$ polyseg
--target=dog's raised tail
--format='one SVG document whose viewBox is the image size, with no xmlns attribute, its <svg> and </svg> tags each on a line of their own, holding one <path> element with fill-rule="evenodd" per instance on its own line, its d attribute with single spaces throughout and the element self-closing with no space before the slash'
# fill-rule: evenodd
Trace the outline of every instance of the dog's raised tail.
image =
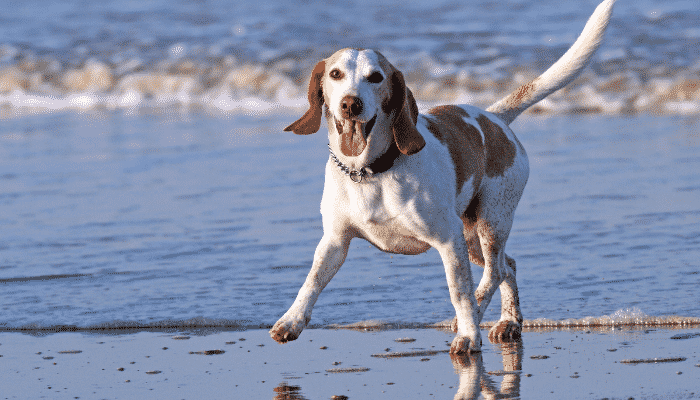
<svg viewBox="0 0 700 400">
<path fill-rule="evenodd" d="M 604 0 L 596 9 L 589 19 L 580 35 L 570 49 L 554 64 L 540 76 L 528 83 L 521 86 L 507 96 L 490 106 L 487 111 L 497 115 L 508 124 L 528 108 L 546 97 L 550 94 L 565 86 L 575 79 L 587 65 L 602 43 L 604 34 L 611 17 L 613 6 L 616 0 Z"/>
</svg>

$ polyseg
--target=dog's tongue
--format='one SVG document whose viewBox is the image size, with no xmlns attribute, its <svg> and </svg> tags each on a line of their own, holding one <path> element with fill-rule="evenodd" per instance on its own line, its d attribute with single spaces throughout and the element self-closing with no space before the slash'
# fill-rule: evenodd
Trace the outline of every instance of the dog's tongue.
<svg viewBox="0 0 700 400">
<path fill-rule="evenodd" d="M 340 134 L 341 138 L 340 148 L 344 155 L 351 157 L 359 156 L 363 151 L 366 145 L 366 141 L 362 130 L 365 124 L 358 121 L 345 119 L 342 122 L 336 121 L 336 125 Z"/>
</svg>

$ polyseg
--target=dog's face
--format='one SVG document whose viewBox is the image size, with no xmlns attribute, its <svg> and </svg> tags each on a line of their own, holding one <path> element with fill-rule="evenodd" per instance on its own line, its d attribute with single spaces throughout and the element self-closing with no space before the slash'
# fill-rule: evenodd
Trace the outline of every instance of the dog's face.
<svg viewBox="0 0 700 400">
<path fill-rule="evenodd" d="M 328 118 L 332 128 L 335 128 L 340 137 L 340 147 L 343 154 L 352 157 L 359 156 L 365 149 L 369 136 L 376 124 L 378 130 L 387 126 L 386 120 L 390 117 L 378 107 L 383 100 L 390 98 L 390 89 L 387 80 L 387 73 L 380 64 L 378 55 L 374 51 L 349 49 L 336 53 L 325 62 L 325 68 L 328 72 L 325 77 L 323 86 L 324 100 L 328 108 Z"/>
<path fill-rule="evenodd" d="M 394 141 L 401 152 L 405 154 L 415 154 L 425 145 L 425 141 L 415 127 L 418 111 L 411 92 L 406 88 L 402 74 L 397 70 L 378 52 L 371 50 L 343 49 L 317 64 L 312 74 L 308 95 L 310 108 L 303 117 L 285 129 L 300 134 L 308 134 L 316 132 L 320 127 L 323 106 L 325 105 L 330 135 L 336 135 L 342 154 L 348 157 L 357 157 L 365 153 L 369 143 L 385 144 L 377 151 L 383 151 L 389 141 Z"/>
</svg>

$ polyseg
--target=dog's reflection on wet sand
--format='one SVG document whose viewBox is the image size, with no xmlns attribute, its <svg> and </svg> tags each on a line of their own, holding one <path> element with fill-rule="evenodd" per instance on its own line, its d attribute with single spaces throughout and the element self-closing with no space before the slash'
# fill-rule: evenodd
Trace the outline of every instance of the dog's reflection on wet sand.
<svg viewBox="0 0 700 400">
<path fill-rule="evenodd" d="M 519 398 L 522 366 L 523 348 L 521 340 L 496 344 L 501 349 L 503 370 L 486 372 L 483 363 L 482 353 L 478 353 L 466 355 L 451 355 L 453 366 L 459 377 L 459 387 L 454 399 L 465 400 L 477 399 L 481 393 L 485 399 Z M 493 376 L 502 376 L 502 381 L 499 389 Z"/>
<path fill-rule="evenodd" d="M 502 359 L 502 370 L 489 371 L 485 370 L 481 352 L 462 355 L 450 354 L 451 360 L 455 371 L 459 377 L 459 384 L 457 392 L 454 397 L 455 400 L 467 400 L 478 399 L 480 394 L 486 399 L 497 399 L 520 398 L 520 391 L 523 351 L 522 341 L 513 341 L 494 344 L 495 348 L 500 348 Z M 301 387 L 281 382 L 275 389 L 274 400 L 306 400 L 302 393 Z M 353 396 L 334 396 L 333 399 L 348 399 Z M 497 379 L 502 376 L 502 380 L 498 388 Z"/>
</svg>

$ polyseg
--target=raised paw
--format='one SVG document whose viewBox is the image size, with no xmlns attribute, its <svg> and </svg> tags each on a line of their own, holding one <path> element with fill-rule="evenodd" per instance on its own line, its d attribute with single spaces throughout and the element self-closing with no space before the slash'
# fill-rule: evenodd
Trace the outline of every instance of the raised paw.
<svg viewBox="0 0 700 400">
<path fill-rule="evenodd" d="M 496 343 L 514 341 L 521 339 L 521 325 L 516 322 L 508 320 L 501 320 L 492 327 L 489 332 L 489 339 L 492 343 Z"/>
<path fill-rule="evenodd" d="M 475 353 L 481 351 L 481 343 L 480 336 L 477 336 L 476 340 L 471 340 L 465 336 L 457 336 L 453 341 L 450 348 L 450 354 L 454 354 L 458 355 Z"/>
<path fill-rule="evenodd" d="M 271 329 L 269 332 L 272 339 L 279 343 L 284 343 L 295 340 L 298 338 L 305 326 L 305 324 L 301 321 L 290 319 L 291 318 L 282 317 Z"/>
</svg>

